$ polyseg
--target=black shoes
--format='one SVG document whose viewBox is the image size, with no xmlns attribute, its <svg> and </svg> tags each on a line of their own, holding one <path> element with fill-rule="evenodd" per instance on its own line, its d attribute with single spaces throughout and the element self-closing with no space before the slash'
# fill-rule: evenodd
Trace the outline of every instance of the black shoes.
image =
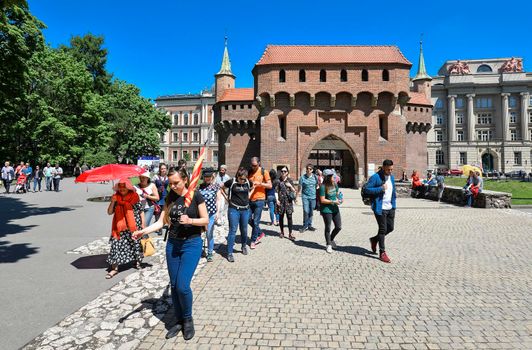
<svg viewBox="0 0 532 350">
<path fill-rule="evenodd" d="M 187 319 L 186 318 L 183 322 L 183 334 L 184 340 L 189 340 L 193 338 L 195 334 L 194 324 L 193 323 L 193 319 L 191 318 Z"/>
<path fill-rule="evenodd" d="M 171 328 L 167 333 L 165 337 L 167 339 L 169 339 L 175 337 L 183 328 L 182 321 L 178 321 L 176 325 Z"/>
<path fill-rule="evenodd" d="M 194 323 L 193 325 L 193 320 L 194 319 L 191 318 L 180 321 L 178 321 L 176 325 L 171 328 L 167 333 L 165 337 L 167 339 L 169 339 L 175 337 L 181 331 L 183 332 L 183 336 L 184 340 L 189 340 L 193 338 L 195 334 Z"/>
</svg>

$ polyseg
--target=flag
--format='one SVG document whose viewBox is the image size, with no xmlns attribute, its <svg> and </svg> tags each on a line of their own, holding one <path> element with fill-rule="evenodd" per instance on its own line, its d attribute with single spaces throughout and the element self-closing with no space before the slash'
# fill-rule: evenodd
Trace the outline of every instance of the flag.
<svg viewBox="0 0 532 350">
<path fill-rule="evenodd" d="M 194 166 L 187 192 L 185 195 L 185 207 L 189 207 L 193 198 L 197 184 L 201 175 L 203 159 L 204 160 L 206 145 L 204 145 L 200 152 L 199 157 Z"/>
</svg>

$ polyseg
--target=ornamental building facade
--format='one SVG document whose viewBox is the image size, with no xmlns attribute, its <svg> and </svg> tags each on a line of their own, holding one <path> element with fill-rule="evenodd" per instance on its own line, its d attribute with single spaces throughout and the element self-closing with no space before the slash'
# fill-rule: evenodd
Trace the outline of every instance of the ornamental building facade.
<svg viewBox="0 0 532 350">
<path fill-rule="evenodd" d="M 206 167 L 217 167 L 218 163 L 218 136 L 215 132 L 208 136 L 209 128 L 213 122 L 213 114 L 212 110 L 215 100 L 214 96 L 211 92 L 203 91 L 198 94 L 188 94 L 161 96 L 155 100 L 155 107 L 164 110 L 171 121 L 171 127 L 168 131 L 161 135 L 160 152 L 161 162 L 167 163 L 171 166 L 176 166 L 180 159 L 189 159 L 191 163 L 198 159 L 202 147 L 208 137 L 211 137 L 210 146 L 206 154 L 204 165 Z"/>
<path fill-rule="evenodd" d="M 430 77 L 426 73 L 421 51 L 418 75 L 412 81 L 409 76 L 411 64 L 396 46 L 267 46 L 262 56 L 253 68 L 254 86 L 250 88 L 235 88 L 235 77 L 232 72 L 226 44 L 220 71 L 215 76 L 214 123 L 219 136 L 219 161 L 228 165 L 230 174 L 234 175 L 239 166 L 248 167 L 252 156 L 259 156 L 264 169 L 288 167 L 293 177 L 298 178 L 308 162 L 320 168 L 335 168 L 341 177 L 343 186 L 355 187 L 377 169 L 384 159 L 392 159 L 395 165 L 394 172 L 399 177 L 415 168 L 425 169 L 427 165 L 427 132 L 431 129 L 432 114 Z"/>
<path fill-rule="evenodd" d="M 480 164 L 485 171 L 495 170 L 505 172 L 520 170 L 531 171 L 532 151 L 532 73 L 523 72 L 522 58 L 497 58 L 493 59 L 446 61 L 432 82 L 433 128 L 428 135 L 429 165 L 433 168 L 441 168 L 450 169 L 459 168 L 464 164 Z"/>
</svg>

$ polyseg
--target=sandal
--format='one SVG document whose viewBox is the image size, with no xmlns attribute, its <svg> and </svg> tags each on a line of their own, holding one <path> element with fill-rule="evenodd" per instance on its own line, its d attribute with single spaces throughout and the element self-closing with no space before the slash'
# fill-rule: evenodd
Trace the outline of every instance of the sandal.
<svg viewBox="0 0 532 350">
<path fill-rule="evenodd" d="M 116 269 L 112 269 L 114 270 L 109 271 L 106 276 L 105 278 L 107 279 L 111 279 L 112 278 L 116 275 L 118 274 L 118 270 Z"/>
<path fill-rule="evenodd" d="M 294 241 L 296 240 L 295 236 L 294 236 L 291 234 L 289 234 L 289 238 L 288 236 L 289 240 Z"/>
<path fill-rule="evenodd" d="M 138 270 L 142 269 L 142 267 L 141 263 L 137 261 L 135 265 L 135 268 Z"/>
<path fill-rule="evenodd" d="M 285 238 L 285 237 L 284 233 L 280 232 L 282 233 L 279 233 L 279 238 L 282 238 L 280 239 L 284 238 Z"/>
</svg>

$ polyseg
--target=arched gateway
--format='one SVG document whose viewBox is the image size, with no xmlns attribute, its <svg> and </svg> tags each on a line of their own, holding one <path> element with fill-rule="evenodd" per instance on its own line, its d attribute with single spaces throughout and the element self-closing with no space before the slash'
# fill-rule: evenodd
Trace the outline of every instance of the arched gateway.
<svg viewBox="0 0 532 350">
<path fill-rule="evenodd" d="M 345 187 L 355 187 L 357 183 L 357 176 L 358 162 L 352 150 L 346 142 L 334 135 L 330 135 L 316 142 L 305 159 L 303 159 L 299 169 L 304 169 L 307 164 L 312 164 L 316 167 L 322 170 L 329 168 L 334 168 L 341 178 L 340 186 Z"/>
</svg>

